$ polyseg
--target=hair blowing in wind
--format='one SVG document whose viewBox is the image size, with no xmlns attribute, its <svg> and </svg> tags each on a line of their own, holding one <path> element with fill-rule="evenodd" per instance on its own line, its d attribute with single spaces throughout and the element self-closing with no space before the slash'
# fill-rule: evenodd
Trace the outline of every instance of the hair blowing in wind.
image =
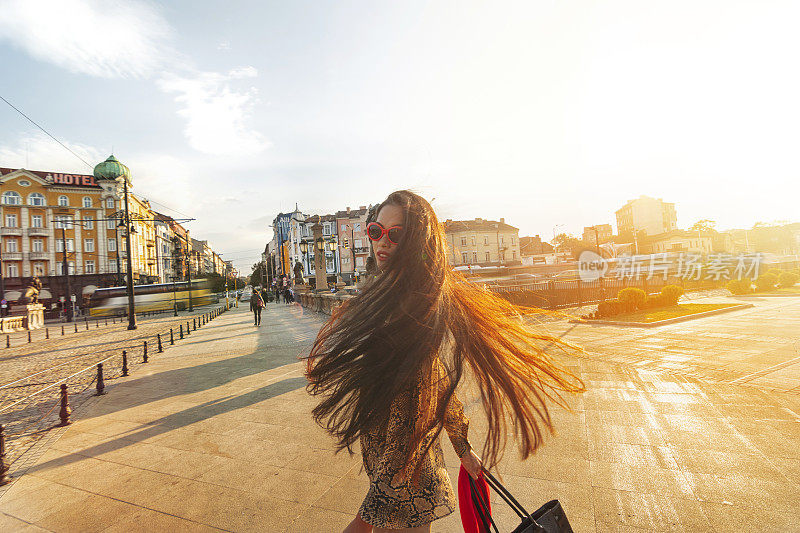
<svg viewBox="0 0 800 533">
<path fill-rule="evenodd" d="M 489 425 L 481 458 L 488 469 L 496 466 L 506 446 L 507 424 L 511 424 L 523 457 L 527 457 L 542 443 L 543 429 L 553 431 L 547 401 L 566 406 L 562 393 L 585 391 L 582 381 L 556 365 L 539 345 L 548 343 L 557 348 L 583 351 L 580 347 L 539 332 L 523 322 L 520 308 L 469 281 L 452 269 L 448 261 L 445 233 L 428 201 L 408 190 L 391 193 L 378 209 L 391 203 L 405 210 L 404 233 L 385 269 L 353 298 L 334 311 L 330 320 L 322 327 L 307 359 L 308 392 L 322 397 L 312 416 L 338 441 L 338 450 L 351 448 L 360 435 L 387 422 L 392 400 L 417 382 L 416 377 L 429 370 L 438 357 L 444 370 L 436 388 L 444 393 L 438 397 L 419 390 L 417 405 L 409 406 L 420 414 L 410 442 L 418 444 L 426 433 L 435 427 L 441 433 L 446 406 L 464 376 L 475 380 Z M 450 350 L 440 350 L 446 342 Z"/>
</svg>

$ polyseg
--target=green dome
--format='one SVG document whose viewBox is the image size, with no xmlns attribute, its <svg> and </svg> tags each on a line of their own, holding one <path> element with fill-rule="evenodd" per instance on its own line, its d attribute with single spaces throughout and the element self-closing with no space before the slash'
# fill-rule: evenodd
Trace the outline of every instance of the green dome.
<svg viewBox="0 0 800 533">
<path fill-rule="evenodd" d="M 94 177 L 98 180 L 115 180 L 119 177 L 124 176 L 130 181 L 130 172 L 127 166 L 121 163 L 112 155 L 107 160 L 95 166 L 94 171 Z"/>
</svg>

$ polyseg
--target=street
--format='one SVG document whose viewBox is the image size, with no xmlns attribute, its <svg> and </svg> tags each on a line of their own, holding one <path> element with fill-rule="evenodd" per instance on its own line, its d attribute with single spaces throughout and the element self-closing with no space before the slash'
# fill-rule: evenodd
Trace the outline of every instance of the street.
<svg viewBox="0 0 800 533">
<path fill-rule="evenodd" d="M 340 531 L 355 514 L 368 486 L 358 455 L 333 454 L 333 441 L 310 419 L 315 400 L 306 393 L 299 355 L 306 353 L 325 317 L 292 305 L 270 303 L 264 311 L 261 328 L 252 326 L 252 315 L 242 307 L 221 317 L 108 387 L 108 395 L 90 398 L 73 415 L 73 425 L 51 431 L 56 435 L 24 472 L 10 472 L 19 478 L 0 497 L 0 529 L 11 531 L 153 531 L 157 530 L 298 531 Z M 796 531 L 800 494 L 800 370 L 796 350 L 800 303 L 797 298 L 749 299 L 756 307 L 648 330 L 556 322 L 541 325 L 592 352 L 586 357 L 553 356 L 585 381 L 589 392 L 571 399 L 572 412 L 556 408 L 551 413 L 557 431 L 534 456 L 523 463 L 510 446 L 501 464 L 502 481 L 530 512 L 555 497 L 560 500 L 576 532 L 637 531 L 735 531 L 745 525 L 751 531 Z M 474 396 L 466 386 L 462 392 L 469 417 L 471 442 L 479 450 L 486 425 Z M 493 513 L 502 531 L 517 526 L 518 518 L 494 496 Z M 433 523 L 432 532 L 460 531 L 458 512 Z M 452 481 L 457 479 L 458 459 L 444 438 L 445 459 Z"/>
</svg>

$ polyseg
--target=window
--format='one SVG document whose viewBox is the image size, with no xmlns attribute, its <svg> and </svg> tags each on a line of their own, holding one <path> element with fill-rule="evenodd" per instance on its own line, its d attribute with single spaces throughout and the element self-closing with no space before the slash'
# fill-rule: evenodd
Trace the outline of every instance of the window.
<svg viewBox="0 0 800 533">
<path fill-rule="evenodd" d="M 31 184 L 29 181 L 25 180 L 18 180 L 18 185 L 25 187 L 27 187 L 31 185 Z"/>
<path fill-rule="evenodd" d="M 516 244 L 516 238 L 513 236 L 511 236 L 511 244 L 512 246 Z"/>
<path fill-rule="evenodd" d="M 56 265 L 56 275 L 63 275 L 63 262 L 61 261 L 57 261 L 55 265 Z M 69 263 L 68 261 L 68 271 L 70 275 L 74 275 L 75 266 L 74 262 L 70 261 Z"/>
<path fill-rule="evenodd" d="M 491 253 L 487 252 L 485 254 L 485 260 L 487 263 L 490 262 L 490 254 Z"/>
<path fill-rule="evenodd" d="M 94 274 L 95 272 L 95 262 L 92 260 L 87 260 L 85 264 L 85 273 L 88 274 Z"/>
<path fill-rule="evenodd" d="M 116 228 L 117 220 L 113 218 L 106 220 L 106 226 L 108 230 L 113 230 Z"/>
<path fill-rule="evenodd" d="M 18 252 L 18 244 L 16 239 L 10 239 L 6 240 L 6 252 Z"/>
<path fill-rule="evenodd" d="M 462 263 L 464 264 L 468 263 L 468 256 L 467 252 L 462 252 Z M 466 240 L 465 237 L 464 240 Z"/>
<path fill-rule="evenodd" d="M 42 228 L 43 226 L 43 219 L 42 215 L 32 215 L 31 220 L 31 227 L 36 228 Z"/>
<path fill-rule="evenodd" d="M 354 231 L 359 232 L 357 231 L 361 231 L 361 224 L 359 223 L 355 223 L 354 226 Z"/>
<path fill-rule="evenodd" d="M 473 263 L 477 263 L 478 261 L 477 255 L 477 251 L 473 251 Z"/>
<path fill-rule="evenodd" d="M 484 245 L 488 245 L 488 236 L 484 236 Z"/>
<path fill-rule="evenodd" d="M 471 244 L 474 246 L 476 243 L 476 238 L 473 234 L 473 236 L 471 236 Z"/>
<path fill-rule="evenodd" d="M 88 208 L 92 207 L 93 203 L 91 197 L 85 196 L 87 197 L 83 197 L 82 201 L 82 205 L 84 208 Z"/>
<path fill-rule="evenodd" d="M 344 232 L 347 230 L 347 226 L 346 224 L 342 224 L 341 226 L 341 230 L 339 231 Z"/>
<path fill-rule="evenodd" d="M 117 268 L 117 264 L 114 260 L 113 262 L 109 262 L 109 267 L 108 269 L 110 273 L 117 273 L 118 269 Z"/>
<path fill-rule="evenodd" d="M 35 276 L 44 276 L 45 274 L 44 267 L 44 263 L 40 262 L 36 262 L 33 266 L 33 271 Z"/>
<path fill-rule="evenodd" d="M 85 229 L 89 230 L 93 230 L 94 228 L 94 220 L 92 217 L 88 217 L 84 220 L 83 224 Z"/>
<path fill-rule="evenodd" d="M 364 265 L 364 258 L 362 257 L 356 257 L 356 267 L 363 267 Z"/>
<path fill-rule="evenodd" d="M 22 201 L 21 196 L 17 192 L 11 191 L 7 191 L 2 194 L 2 203 L 6 205 L 21 205 Z"/>
<path fill-rule="evenodd" d="M 354 247 L 357 248 L 362 248 L 362 239 L 354 239 Z"/>
<path fill-rule="evenodd" d="M 6 276 L 9 277 L 17 277 L 19 274 L 19 269 L 17 264 L 15 263 L 9 263 L 6 268 Z"/>
<path fill-rule="evenodd" d="M 45 206 L 47 202 L 43 194 L 37 193 L 31 193 L 28 197 L 28 205 L 35 206 Z"/>
<path fill-rule="evenodd" d="M 73 217 L 69 215 L 56 215 L 54 218 L 55 223 L 54 225 L 56 229 L 72 229 L 72 223 Z"/>
<path fill-rule="evenodd" d="M 116 239 L 108 239 L 108 251 L 116 251 L 117 249 L 117 243 Z"/>
<path fill-rule="evenodd" d="M 58 199 L 58 206 L 65 207 L 69 206 L 69 201 L 67 196 L 63 195 L 60 195 Z"/>
<path fill-rule="evenodd" d="M 33 239 L 32 242 L 32 251 L 35 252 L 43 252 L 44 250 L 44 243 L 43 239 Z"/>
<path fill-rule="evenodd" d="M 5 221 L 5 226 L 13 228 L 17 227 L 17 215 L 15 214 L 6 214 Z"/>
<path fill-rule="evenodd" d="M 504 237 L 505 236 L 501 235 L 500 234 L 499 239 L 500 244 L 504 244 Z"/>
<path fill-rule="evenodd" d="M 467 238 L 465 237 L 461 237 L 461 244 L 462 246 L 466 246 L 467 244 Z"/>
<path fill-rule="evenodd" d="M 85 252 L 95 252 L 94 239 L 90 238 L 88 239 L 84 239 L 84 244 Z"/>
<path fill-rule="evenodd" d="M 323 235 L 330 235 L 331 233 L 331 227 L 329 223 L 327 222 L 326 221 L 323 225 Z"/>
<path fill-rule="evenodd" d="M 512 251 L 512 260 L 516 260 L 516 251 Z"/>
<path fill-rule="evenodd" d="M 56 252 L 64 252 L 64 241 L 60 239 L 56 239 Z M 74 252 L 74 239 L 66 239 L 67 247 L 67 252 Z"/>
<path fill-rule="evenodd" d="M 109 198 L 106 199 L 106 208 L 112 209 L 115 208 L 115 201 L 114 199 L 109 197 Z"/>
</svg>

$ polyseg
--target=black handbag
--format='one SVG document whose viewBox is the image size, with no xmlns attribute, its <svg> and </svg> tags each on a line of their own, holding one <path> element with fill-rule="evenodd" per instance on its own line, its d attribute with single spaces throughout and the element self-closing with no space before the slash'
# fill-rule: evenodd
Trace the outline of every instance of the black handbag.
<svg viewBox="0 0 800 533">
<path fill-rule="evenodd" d="M 486 477 L 487 483 L 512 509 L 522 520 L 521 524 L 514 529 L 511 533 L 574 533 L 559 501 L 555 500 L 549 501 L 532 514 L 528 513 L 522 506 L 485 468 L 483 472 Z M 481 521 L 486 532 L 490 533 L 489 525 L 491 525 L 495 533 L 499 533 L 497 527 L 488 510 L 487 506 L 479 492 L 472 477 L 469 477 L 471 494 L 478 516 Z"/>
</svg>

